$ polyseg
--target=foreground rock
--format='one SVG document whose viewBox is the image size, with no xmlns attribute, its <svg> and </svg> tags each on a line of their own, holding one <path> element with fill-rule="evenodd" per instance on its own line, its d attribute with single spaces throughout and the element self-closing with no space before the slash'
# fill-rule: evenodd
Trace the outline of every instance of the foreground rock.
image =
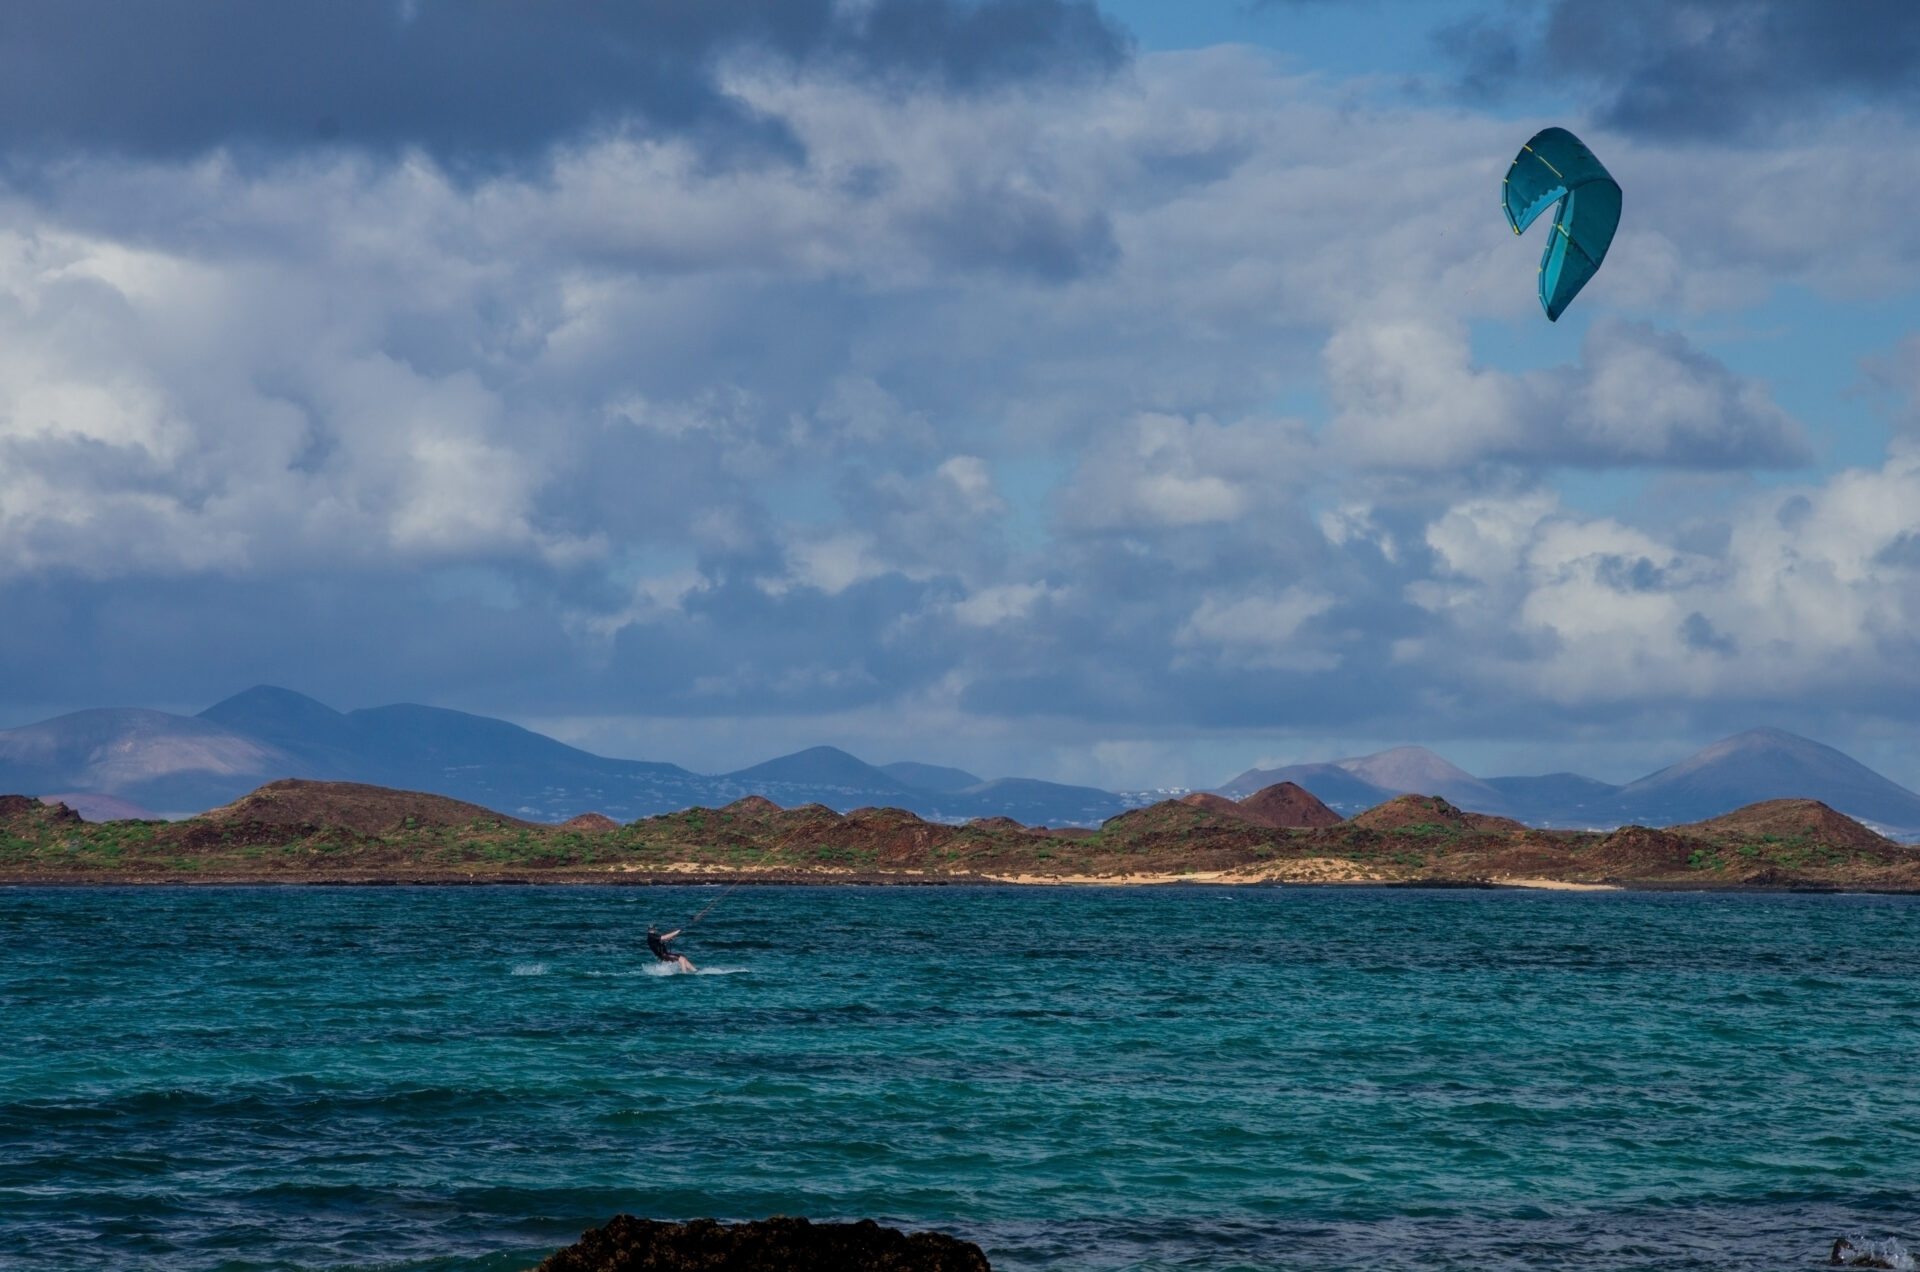
<svg viewBox="0 0 1920 1272">
<path fill-rule="evenodd" d="M 534 1272 L 991 1272 L 988 1262 L 978 1246 L 935 1232 L 904 1233 L 866 1220 L 850 1224 L 811 1224 L 807 1219 L 782 1217 L 728 1226 L 706 1218 L 679 1225 L 622 1215 L 582 1235 L 581 1240 L 545 1259 Z"/>
</svg>

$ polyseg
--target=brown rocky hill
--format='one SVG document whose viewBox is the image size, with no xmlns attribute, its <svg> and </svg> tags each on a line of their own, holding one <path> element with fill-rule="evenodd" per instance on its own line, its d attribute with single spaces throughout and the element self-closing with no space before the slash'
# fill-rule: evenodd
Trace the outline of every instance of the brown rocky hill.
<svg viewBox="0 0 1920 1272">
<path fill-rule="evenodd" d="M 1629 825 L 1615 830 L 1581 851 L 1578 860 L 1580 868 L 1606 879 L 1626 879 L 1669 876 L 1684 870 L 1703 845 L 1700 840 L 1668 830 Z"/>
<path fill-rule="evenodd" d="M 1266 787 L 1237 802 L 1240 807 L 1262 824 L 1278 828 L 1309 829 L 1333 826 L 1345 819 L 1308 791 L 1291 781 L 1283 781 Z"/>
<path fill-rule="evenodd" d="M 874 860 L 886 865 L 913 866 L 923 864 L 931 851 L 951 841 L 957 833 L 954 828 L 924 821 L 909 811 L 893 808 L 861 808 L 840 816 L 818 804 L 809 807 L 827 814 L 789 829 L 781 838 L 781 848 L 788 851 L 830 847 L 858 854 L 871 854 Z"/>
<path fill-rule="evenodd" d="M 43 793 L 39 797 L 43 803 L 65 805 L 86 820 L 95 823 L 119 820 L 163 820 L 158 814 L 149 809 L 117 797 L 90 792 Z"/>
<path fill-rule="evenodd" d="M 1103 838 L 1126 841 L 1166 837 L 1189 838 L 1196 832 L 1226 832 L 1253 839 L 1263 840 L 1268 837 L 1259 833 L 1265 829 L 1230 800 L 1223 809 L 1169 798 L 1144 807 L 1129 810 L 1106 821 L 1101 831 Z"/>
<path fill-rule="evenodd" d="M 1110 818 L 1103 826 L 1100 839 L 1108 849 L 1199 869 L 1216 869 L 1275 840 L 1275 831 L 1252 820 L 1234 804 L 1225 812 L 1176 800 L 1166 800 Z"/>
<path fill-rule="evenodd" d="M 46 804 L 33 796 L 10 794 L 0 796 L 0 830 L 23 835 L 52 826 L 81 824 L 83 820 L 76 811 L 62 803 Z"/>
<path fill-rule="evenodd" d="M 596 812 L 590 812 L 575 816 L 559 824 L 560 829 L 583 833 L 596 834 L 619 830 L 621 824 L 606 815 Z"/>
<path fill-rule="evenodd" d="M 282 780 L 207 815 L 180 822 L 129 821 L 89 824 L 65 809 L 20 796 L 0 797 L 0 881 L 357 882 L 687 882 L 692 879 L 782 882 L 926 882 L 982 879 L 1147 881 L 1180 879 L 1304 883 L 1492 883 L 1546 880 L 1667 887 L 1847 887 L 1920 893 L 1920 848 L 1894 844 L 1812 800 L 1768 801 L 1707 822 L 1661 830 L 1631 825 L 1611 833 L 1528 830 L 1507 819 L 1467 812 L 1435 796 L 1400 796 L 1339 824 L 1301 829 L 1260 824 L 1240 804 L 1214 799 L 1167 800 L 1108 819 L 1099 832 L 1053 832 L 995 819 L 956 825 L 930 822 L 899 808 L 861 808 L 844 815 L 817 803 L 784 810 L 769 800 L 746 798 L 720 808 L 695 807 L 617 825 L 591 814 L 561 826 L 525 822 L 438 796 L 342 783 Z"/>
<path fill-rule="evenodd" d="M 209 811 L 193 820 L 218 824 L 260 823 L 265 825 L 339 827 L 370 836 L 404 829 L 465 827 L 477 821 L 529 828 L 537 824 L 512 818 L 477 805 L 440 796 L 356 783 L 285 779 L 269 783 L 230 804 Z"/>
<path fill-rule="evenodd" d="M 1181 804 L 1227 817 L 1256 822 L 1260 819 L 1253 816 L 1238 802 L 1210 792 L 1191 792 L 1177 800 Z"/>
<path fill-rule="evenodd" d="M 766 818 L 783 811 L 780 805 L 761 795 L 748 795 L 725 806 L 720 811 L 734 816 L 752 818 Z"/>
<path fill-rule="evenodd" d="M 1303 788 L 1289 780 L 1268 786 L 1243 799 L 1236 801 L 1211 792 L 1194 792 L 1180 798 L 1179 803 L 1217 815 L 1276 829 L 1312 829 L 1338 825 L 1344 820 L 1340 815 Z"/>
<path fill-rule="evenodd" d="M 1377 831 L 1398 831 L 1420 826 L 1435 826 L 1458 830 L 1489 832 L 1520 832 L 1528 828 L 1513 819 L 1463 811 L 1441 797 L 1409 794 L 1400 796 L 1358 814 L 1351 819 L 1354 826 Z"/>
<path fill-rule="evenodd" d="M 1900 846 L 1816 799 L 1779 799 L 1750 804 L 1713 819 L 1670 827 L 1672 832 L 1710 839 L 1735 838 L 1756 839 L 1803 840 L 1873 852 L 1885 850 L 1898 851 Z"/>
</svg>

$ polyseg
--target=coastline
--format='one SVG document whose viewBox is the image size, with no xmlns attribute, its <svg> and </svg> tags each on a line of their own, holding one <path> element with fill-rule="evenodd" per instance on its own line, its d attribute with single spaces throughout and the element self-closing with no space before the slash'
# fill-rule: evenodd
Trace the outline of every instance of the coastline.
<svg viewBox="0 0 1920 1272">
<path fill-rule="evenodd" d="M 285 874 L 199 874 L 183 877 L 143 873 L 23 876 L 0 874 L 0 890 L 60 889 L 375 888 L 569 888 L 760 887 L 918 889 L 956 887 L 1026 889 L 1070 888 L 1093 889 L 1389 889 L 1399 891 L 1481 890 L 1547 894 L 1672 893 L 1920 896 L 1920 885 L 1794 881 L 1774 884 L 1698 879 L 1593 882 L 1500 878 L 1296 879 L 1269 876 L 1220 878 L 1185 875 L 1039 876 L 939 875 L 935 876 L 847 873 L 764 876 L 617 874 L 327 874 L 290 877 Z"/>
<path fill-rule="evenodd" d="M 1065 831 L 995 819 L 956 825 L 929 822 L 901 809 L 865 808 L 843 814 L 816 804 L 785 810 L 759 797 L 621 823 L 588 815 L 557 825 L 529 823 L 431 795 L 341 784 L 289 781 L 271 784 L 232 805 L 180 822 L 86 822 L 64 805 L 0 795 L 0 885 L 451 886 L 558 884 L 582 886 L 767 885 L 1092 887 L 1460 887 L 1562 892 L 1639 890 L 1920 892 L 1920 847 L 1896 843 L 1812 800 L 1785 800 L 1750 806 L 1708 822 L 1662 828 L 1627 826 L 1610 832 L 1545 830 L 1458 809 L 1436 797 L 1404 796 L 1345 820 L 1320 807 L 1311 825 L 1274 825 L 1248 810 L 1168 801 L 1114 817 L 1097 829 Z"/>
</svg>

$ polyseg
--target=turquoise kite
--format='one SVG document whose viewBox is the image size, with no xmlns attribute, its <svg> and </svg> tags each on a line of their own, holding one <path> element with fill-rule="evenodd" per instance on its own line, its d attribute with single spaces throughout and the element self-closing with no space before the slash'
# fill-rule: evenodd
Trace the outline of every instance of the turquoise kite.
<svg viewBox="0 0 1920 1272">
<path fill-rule="evenodd" d="M 1618 226 L 1622 206 L 1621 188 L 1587 147 L 1574 134 L 1554 126 L 1537 133 L 1518 153 L 1504 182 L 1503 211 L 1518 236 L 1549 206 L 1558 204 L 1541 262 L 1538 285 L 1541 304 L 1551 322 L 1556 320 L 1602 264 Z"/>
</svg>

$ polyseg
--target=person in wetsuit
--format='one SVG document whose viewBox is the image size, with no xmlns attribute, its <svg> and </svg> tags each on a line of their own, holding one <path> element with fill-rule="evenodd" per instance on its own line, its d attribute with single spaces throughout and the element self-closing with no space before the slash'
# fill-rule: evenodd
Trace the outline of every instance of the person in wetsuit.
<svg viewBox="0 0 1920 1272">
<path fill-rule="evenodd" d="M 650 925 L 646 938 L 648 947 L 658 961 L 677 964 L 683 971 L 692 972 L 697 970 L 687 958 L 671 950 L 667 943 L 681 934 L 681 930 L 677 929 L 665 934 L 660 934 L 655 925 Z"/>
</svg>

